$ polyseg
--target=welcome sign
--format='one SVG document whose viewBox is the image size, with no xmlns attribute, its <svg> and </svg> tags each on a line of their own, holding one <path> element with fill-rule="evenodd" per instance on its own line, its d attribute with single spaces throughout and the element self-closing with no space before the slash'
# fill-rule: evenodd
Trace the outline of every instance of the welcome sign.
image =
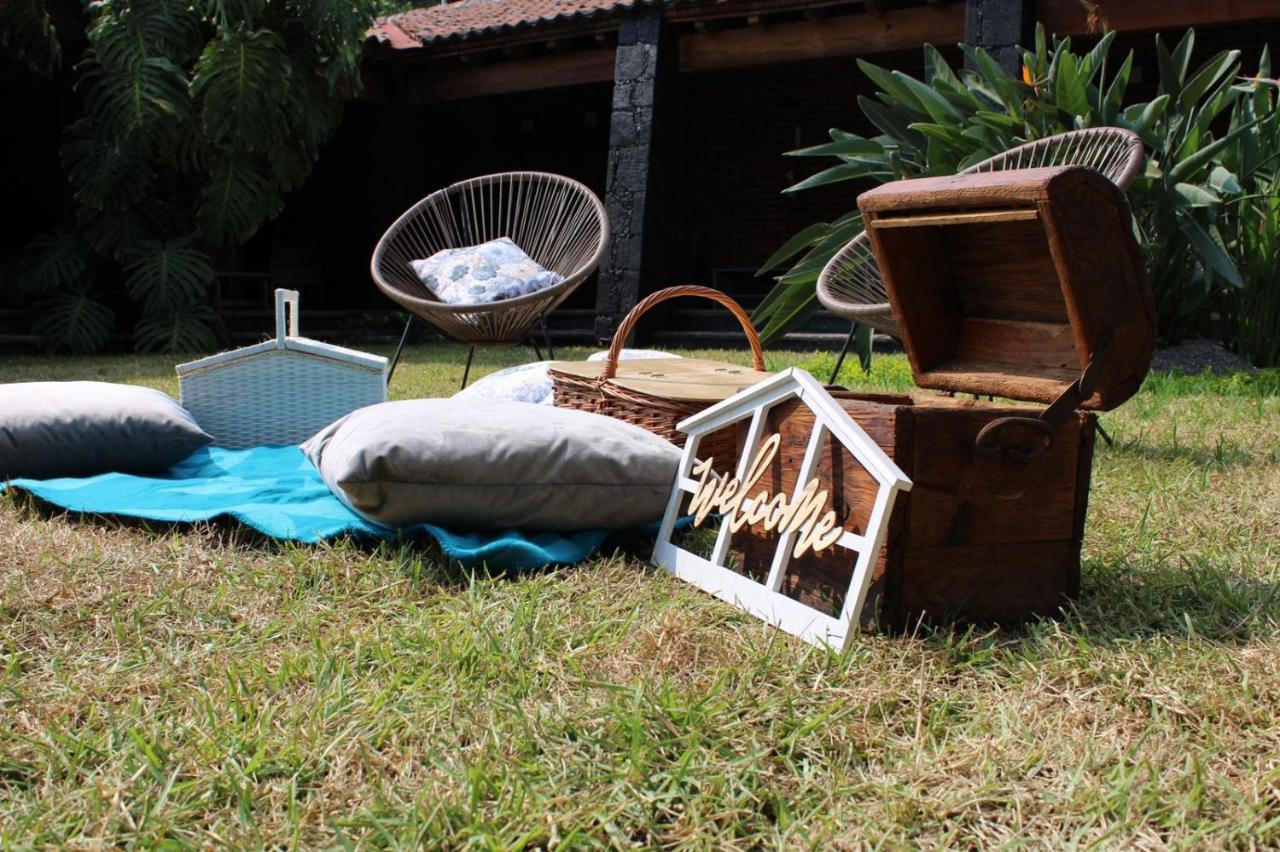
<svg viewBox="0 0 1280 852">
<path fill-rule="evenodd" d="M 792 367 L 682 422 L 678 427 L 689 436 L 655 547 L 652 562 L 665 570 L 805 640 L 840 649 L 857 626 L 897 494 L 910 489 L 912 483 L 811 375 Z M 817 607 L 784 589 L 784 579 L 792 560 L 840 551 L 851 564 L 847 589 L 841 589 L 836 612 Z M 820 484 L 821 457 L 831 452 L 836 442 L 869 476 L 875 487 L 869 506 L 838 514 L 832 494 Z M 781 437 L 767 429 L 770 410 L 795 398 L 813 413 L 813 428 L 801 457 L 781 457 Z M 701 438 L 737 424 L 749 424 L 737 464 L 730 473 L 721 460 L 697 457 Z M 766 572 L 747 572 L 730 557 L 734 536 L 748 531 L 773 547 Z M 709 555 L 702 555 L 673 543 L 674 524 L 683 515 L 691 516 L 695 529 L 719 524 Z M 795 483 L 789 491 L 775 487 L 784 479 Z M 847 528 L 854 517 L 867 519 L 856 529 Z M 785 477 L 775 476 L 781 464 Z"/>
</svg>

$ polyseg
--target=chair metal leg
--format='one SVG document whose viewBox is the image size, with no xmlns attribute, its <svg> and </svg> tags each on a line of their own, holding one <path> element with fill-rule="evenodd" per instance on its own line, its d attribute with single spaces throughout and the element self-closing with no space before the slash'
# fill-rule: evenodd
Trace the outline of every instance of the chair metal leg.
<svg viewBox="0 0 1280 852">
<path fill-rule="evenodd" d="M 544 360 L 542 357 L 542 353 L 535 339 L 531 339 L 529 343 L 535 354 L 535 360 L 540 361 Z"/>
<path fill-rule="evenodd" d="M 470 370 L 476 346 L 472 345 L 469 348 L 460 389 L 465 389 L 467 385 Z"/>
<path fill-rule="evenodd" d="M 1114 447 L 1114 439 L 1109 435 L 1100 422 L 1095 422 L 1095 427 L 1097 432 L 1104 440 L 1108 447 Z"/>
<path fill-rule="evenodd" d="M 386 380 L 387 387 L 389 387 L 392 376 L 396 368 L 401 356 L 415 318 L 413 314 L 410 314 L 407 321 L 394 354 L 387 371 Z"/>
<path fill-rule="evenodd" d="M 539 320 L 544 342 L 548 355 L 548 360 L 555 360 L 554 350 L 545 320 L 545 316 Z"/>
<path fill-rule="evenodd" d="M 846 357 L 857 333 L 858 327 L 856 323 L 851 323 L 850 331 L 843 345 L 838 357 L 830 378 L 828 384 L 834 385 L 843 361 Z"/>
</svg>

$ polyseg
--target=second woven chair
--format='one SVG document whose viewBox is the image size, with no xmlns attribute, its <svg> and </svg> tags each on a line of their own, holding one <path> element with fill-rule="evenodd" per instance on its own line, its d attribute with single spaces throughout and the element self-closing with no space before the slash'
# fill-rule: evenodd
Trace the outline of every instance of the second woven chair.
<svg viewBox="0 0 1280 852">
<path fill-rule="evenodd" d="M 456 183 L 425 197 L 396 220 L 377 244 L 371 260 L 371 273 L 377 288 L 412 314 L 387 375 L 395 368 L 415 316 L 456 340 L 470 345 L 463 381 L 464 387 L 476 345 L 520 345 L 536 326 L 595 271 L 608 244 L 609 228 L 603 204 L 586 186 L 570 178 L 541 172 L 514 172 L 488 175 Z M 479 304 L 449 304 L 436 299 L 410 267 L 411 260 L 427 258 L 441 250 L 471 246 L 502 237 L 508 237 L 543 267 L 564 277 L 562 282 L 549 288 L 511 299 Z M 542 333 L 550 348 L 544 323 Z"/>
<path fill-rule="evenodd" d="M 1101 127 L 1068 132 L 1016 147 L 963 170 L 963 174 L 1054 166 L 1078 165 L 1094 168 L 1124 191 L 1142 170 L 1145 160 L 1142 142 L 1134 132 L 1114 127 Z M 882 276 L 865 230 L 859 234 L 827 263 L 817 280 L 817 296 L 821 304 L 836 315 L 894 337 L 900 336 L 887 296 Z M 829 381 L 834 382 L 854 334 L 852 329 Z"/>
</svg>

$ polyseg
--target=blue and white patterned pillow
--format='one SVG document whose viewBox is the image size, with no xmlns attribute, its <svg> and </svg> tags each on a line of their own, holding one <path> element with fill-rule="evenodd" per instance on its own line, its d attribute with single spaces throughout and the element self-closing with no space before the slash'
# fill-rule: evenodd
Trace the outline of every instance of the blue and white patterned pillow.
<svg viewBox="0 0 1280 852">
<path fill-rule="evenodd" d="M 440 300 L 449 304 L 479 304 L 514 298 L 534 293 L 560 283 L 565 279 L 560 274 L 546 269 L 531 258 L 510 239 L 504 237 L 475 246 L 442 250 L 428 258 L 410 261 L 410 266 L 425 286 Z"/>
<path fill-rule="evenodd" d="M 481 400 L 509 400 L 545 405 L 553 405 L 553 383 L 548 374 L 549 361 L 539 361 L 507 368 L 488 375 L 455 394 L 453 398 L 461 398 Z M 663 358 L 680 358 L 675 354 L 650 350 L 622 349 L 620 360 Z M 589 362 L 603 360 L 608 351 L 600 351 L 588 357 Z"/>
<path fill-rule="evenodd" d="M 454 398 L 485 400 L 504 400 L 546 405 L 553 405 L 553 384 L 547 372 L 550 361 L 541 361 L 507 368 L 488 375 L 455 394 Z"/>
</svg>

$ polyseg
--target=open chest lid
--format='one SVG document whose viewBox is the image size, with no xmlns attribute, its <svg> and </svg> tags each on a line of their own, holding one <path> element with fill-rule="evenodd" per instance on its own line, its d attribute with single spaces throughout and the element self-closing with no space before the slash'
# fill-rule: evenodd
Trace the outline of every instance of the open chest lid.
<svg viewBox="0 0 1280 852">
<path fill-rule="evenodd" d="M 918 387 L 1044 403 L 1062 414 L 1072 409 L 1111 410 L 1136 393 L 1149 368 L 1155 341 L 1155 309 L 1133 233 L 1128 205 L 1123 192 L 1096 171 L 1081 167 L 1055 167 L 897 181 L 866 192 L 858 200 Z"/>
</svg>

